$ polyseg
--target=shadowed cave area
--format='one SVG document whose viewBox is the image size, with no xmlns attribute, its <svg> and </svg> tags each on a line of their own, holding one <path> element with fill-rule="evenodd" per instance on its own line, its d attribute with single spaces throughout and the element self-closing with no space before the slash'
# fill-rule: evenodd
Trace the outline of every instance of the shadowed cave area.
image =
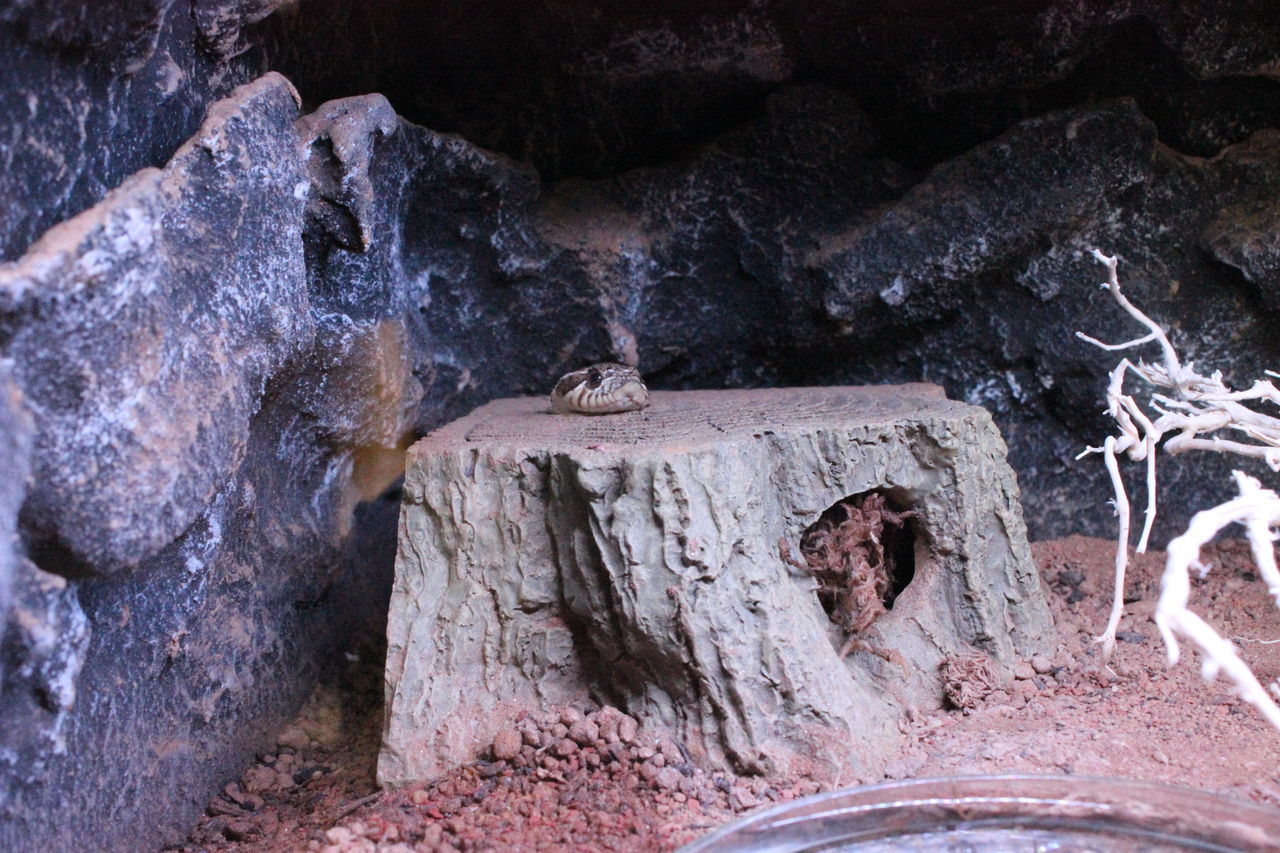
<svg viewBox="0 0 1280 853">
<path fill-rule="evenodd" d="M 654 390 L 929 383 L 990 412 L 1007 446 L 1031 539 L 1115 531 L 1105 470 L 1074 456 L 1109 433 L 1101 395 L 1114 358 L 1075 339 L 1076 330 L 1119 341 L 1135 333 L 1095 286 L 1104 277 L 1088 248 L 1120 255 L 1127 289 L 1170 329 L 1183 358 L 1245 384 L 1280 362 L 1280 79 L 1280 19 L 1264 0 L 1204 4 L 1143 0 L 1114 8 L 1059 0 L 1024 2 L 495 2 L 307 0 L 119 0 L 111 2 L 0 0 L 0 518 L 0 849 L 74 851 L 90 833 L 104 850 L 154 849 L 181 842 L 216 791 L 268 746 L 317 684 L 334 680 L 344 658 L 381 662 L 406 449 L 416 439 L 495 398 L 546 393 L 561 374 L 598 360 L 637 363 Z M 1156 538 L 1166 542 L 1196 510 L 1227 497 L 1233 461 L 1164 461 Z M 919 521 L 905 520 L 885 607 L 913 581 Z"/>
</svg>

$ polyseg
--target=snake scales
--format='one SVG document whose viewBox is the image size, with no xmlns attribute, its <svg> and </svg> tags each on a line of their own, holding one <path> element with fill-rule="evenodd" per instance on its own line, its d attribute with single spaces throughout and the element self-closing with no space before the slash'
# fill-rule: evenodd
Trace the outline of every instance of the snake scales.
<svg viewBox="0 0 1280 853">
<path fill-rule="evenodd" d="M 600 362 L 568 373 L 558 381 L 551 393 L 552 408 L 554 412 L 596 415 L 634 411 L 645 408 L 649 403 L 649 392 L 637 368 L 611 362 Z"/>
</svg>

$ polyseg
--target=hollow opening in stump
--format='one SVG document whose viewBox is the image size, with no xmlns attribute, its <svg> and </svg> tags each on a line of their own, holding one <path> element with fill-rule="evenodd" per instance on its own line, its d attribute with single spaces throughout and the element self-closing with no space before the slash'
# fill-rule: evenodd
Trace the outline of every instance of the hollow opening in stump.
<svg viewBox="0 0 1280 853">
<path fill-rule="evenodd" d="M 800 550 L 805 569 L 818 581 L 818 598 L 832 622 L 840 626 L 851 639 L 856 638 L 888 610 L 915 576 L 915 537 L 910 520 L 918 514 L 878 489 L 844 497 L 827 509 L 800 537 Z"/>
</svg>

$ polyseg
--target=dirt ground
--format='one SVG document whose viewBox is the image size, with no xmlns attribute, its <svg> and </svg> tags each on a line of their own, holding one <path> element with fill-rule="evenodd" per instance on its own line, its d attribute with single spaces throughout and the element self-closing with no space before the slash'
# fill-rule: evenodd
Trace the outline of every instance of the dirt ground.
<svg viewBox="0 0 1280 853">
<path fill-rule="evenodd" d="M 692 768 L 681 745 L 642 730 L 616 709 L 531 709 L 495 739 L 494 751 L 419 789 L 379 792 L 373 778 L 381 721 L 380 670 L 366 662 L 341 689 L 322 689 L 280 738 L 276 752 L 264 756 L 213 800 L 182 851 L 451 851 L 455 850 L 628 851 L 669 850 L 751 810 L 818 791 L 809 780 L 738 779 Z M 1059 648 L 1053 657 L 1024 662 L 1015 679 L 971 708 L 919 714 L 904 723 L 906 747 L 885 778 L 1009 772 L 1113 776 L 1182 784 L 1280 806 L 1280 735 L 1222 682 L 1206 684 L 1200 679 L 1198 654 L 1189 650 L 1172 670 L 1152 619 L 1164 554 L 1138 555 L 1132 565 L 1120 642 L 1111 662 L 1103 663 L 1092 636 L 1104 625 L 1109 602 L 1114 548 L 1112 541 L 1073 537 L 1033 546 L 1059 632 Z M 1212 570 L 1194 585 L 1192 608 L 1235 642 L 1264 684 L 1280 676 L 1280 614 L 1260 581 L 1243 543 L 1228 541 L 1206 551 Z"/>
</svg>

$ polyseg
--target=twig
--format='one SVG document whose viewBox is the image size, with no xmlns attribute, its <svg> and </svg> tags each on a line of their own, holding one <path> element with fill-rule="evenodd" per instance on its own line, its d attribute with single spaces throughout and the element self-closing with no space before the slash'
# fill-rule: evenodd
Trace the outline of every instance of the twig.
<svg viewBox="0 0 1280 853">
<path fill-rule="evenodd" d="M 1235 685 L 1241 697 L 1260 711 L 1274 727 L 1280 730 L 1280 708 L 1238 654 L 1233 643 L 1224 638 L 1189 608 L 1190 569 L 1197 564 L 1200 551 L 1220 530 L 1233 523 L 1244 523 L 1257 565 L 1280 605 L 1280 575 L 1276 568 L 1272 528 L 1280 523 L 1280 499 L 1274 491 L 1263 489 L 1255 478 L 1236 470 L 1234 474 L 1241 496 L 1217 507 L 1197 513 L 1192 519 L 1186 532 L 1169 543 L 1161 593 L 1155 611 L 1154 619 L 1166 645 L 1170 664 L 1176 664 L 1180 655 L 1177 636 L 1181 635 L 1195 644 L 1203 652 L 1202 674 L 1206 680 L 1213 680 L 1219 672 L 1225 672 Z"/>
<path fill-rule="evenodd" d="M 1119 344 L 1108 344 L 1078 331 L 1076 337 L 1108 351 L 1120 351 L 1156 342 L 1161 350 L 1161 361 L 1155 365 L 1123 358 L 1110 373 L 1106 396 L 1108 415 L 1116 421 L 1120 433 L 1107 439 L 1101 447 L 1089 447 L 1081 454 L 1102 453 L 1112 483 L 1119 525 L 1113 603 L 1106 629 L 1096 640 L 1103 645 L 1104 657 L 1109 657 L 1115 646 L 1115 635 L 1123 610 L 1123 591 L 1130 535 L 1130 505 L 1117 462 L 1121 453 L 1136 461 L 1146 460 L 1147 505 L 1143 527 L 1136 550 L 1146 552 L 1157 511 L 1157 473 L 1156 454 L 1162 443 L 1165 453 L 1175 454 L 1193 450 L 1206 450 L 1262 459 L 1274 470 L 1280 470 L 1280 418 L 1252 410 L 1241 403 L 1260 400 L 1280 405 L 1280 392 L 1271 381 L 1258 380 L 1246 391 L 1236 391 L 1226 386 L 1217 370 L 1208 377 L 1196 372 L 1193 363 L 1183 364 L 1163 328 L 1128 300 L 1118 282 L 1116 258 L 1094 249 L 1092 255 L 1108 268 L 1108 280 L 1102 284 L 1125 312 L 1149 330 L 1147 335 Z M 1123 386 L 1128 375 L 1134 375 L 1155 389 L 1147 405 L 1156 416 L 1150 417 Z M 1227 439 L 1215 434 L 1223 429 L 1242 434 L 1245 440 Z"/>
<path fill-rule="evenodd" d="M 364 806 L 369 804 L 382 797 L 385 792 L 380 790 L 350 803 L 337 813 L 332 819 L 335 824 Z"/>
</svg>

